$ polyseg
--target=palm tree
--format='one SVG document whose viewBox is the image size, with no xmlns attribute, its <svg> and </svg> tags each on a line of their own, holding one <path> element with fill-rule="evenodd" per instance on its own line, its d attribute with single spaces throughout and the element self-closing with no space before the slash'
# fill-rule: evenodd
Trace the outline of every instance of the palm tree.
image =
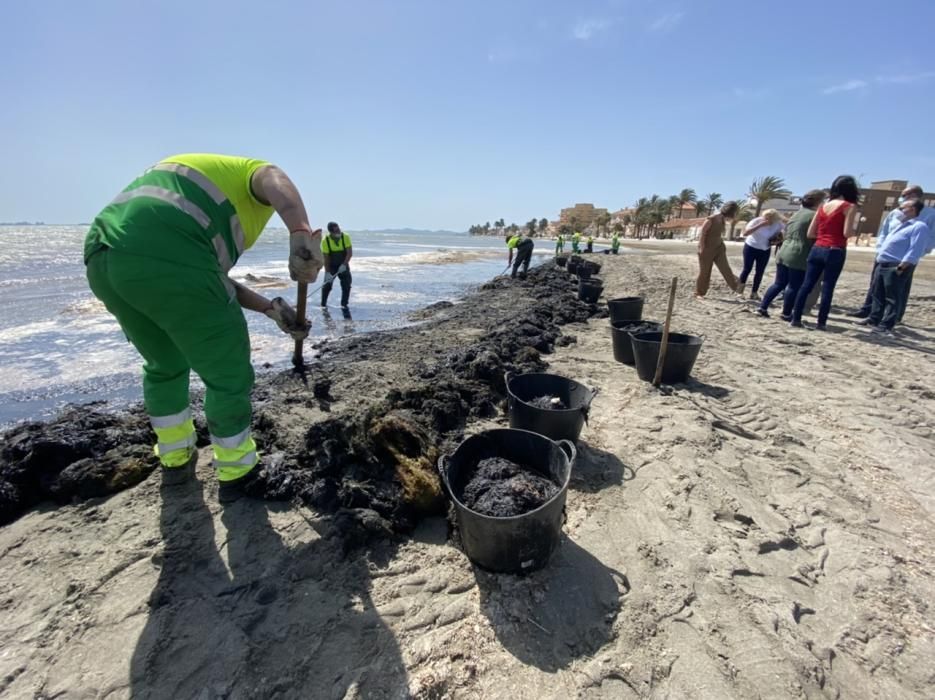
<svg viewBox="0 0 935 700">
<path fill-rule="evenodd" d="M 637 239 L 642 239 L 642 231 L 647 222 L 645 218 L 650 207 L 650 203 L 648 199 L 642 196 L 632 207 L 633 211 L 632 221 L 636 229 Z"/>
<path fill-rule="evenodd" d="M 697 196 L 695 190 L 691 188 L 684 188 L 677 196 L 679 204 L 679 218 L 682 218 L 682 207 L 686 204 L 693 204 L 697 200 Z"/>
<path fill-rule="evenodd" d="M 493 223 L 499 235 L 502 235 L 505 227 L 505 219 L 501 218 Z"/>
<path fill-rule="evenodd" d="M 720 208 L 723 204 L 723 199 L 721 193 L 709 193 L 706 198 L 708 205 L 709 211 L 713 212 Z"/>
<path fill-rule="evenodd" d="M 538 223 L 538 227 L 540 235 L 544 234 L 548 227 L 549 222 L 547 218 L 541 218 Z"/>
<path fill-rule="evenodd" d="M 525 226 L 530 236 L 534 236 L 537 226 L 537 219 L 533 218 L 527 222 Z"/>
<path fill-rule="evenodd" d="M 742 200 L 738 200 L 738 210 L 731 224 L 729 238 L 734 239 L 734 230 L 739 223 L 750 221 L 755 216 L 754 211 L 749 203 L 741 199 Z"/>
<path fill-rule="evenodd" d="M 706 215 L 711 209 L 710 200 L 703 198 L 697 200 L 694 204 L 696 217 L 700 217 Z"/>
<path fill-rule="evenodd" d="M 611 215 L 607 212 L 601 212 L 595 219 L 595 225 L 596 231 L 599 237 L 601 234 L 602 230 L 604 230 L 611 220 Z"/>
<path fill-rule="evenodd" d="M 762 178 L 754 180 L 747 195 L 750 198 L 754 198 L 757 200 L 755 212 L 755 216 L 759 216 L 763 206 L 766 202 L 772 199 L 788 199 L 791 195 L 791 191 L 786 189 L 784 181 L 782 178 L 774 176 L 766 176 Z"/>
<path fill-rule="evenodd" d="M 681 216 L 681 207 L 682 203 L 679 195 L 674 195 L 668 198 L 669 208 L 669 213 L 667 219 L 672 218 L 673 212 L 678 211 L 679 213 L 679 219 Z"/>
<path fill-rule="evenodd" d="M 652 231 L 654 235 L 659 225 L 667 220 L 671 214 L 671 201 L 667 198 L 658 198 L 655 204 L 650 211 L 649 217 Z"/>
</svg>

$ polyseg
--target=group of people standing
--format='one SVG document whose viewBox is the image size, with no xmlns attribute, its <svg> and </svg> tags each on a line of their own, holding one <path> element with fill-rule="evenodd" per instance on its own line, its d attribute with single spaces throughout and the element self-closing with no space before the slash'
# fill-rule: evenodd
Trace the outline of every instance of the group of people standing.
<svg viewBox="0 0 935 700">
<path fill-rule="evenodd" d="M 698 250 L 700 269 L 695 288 L 696 298 L 703 298 L 708 291 L 712 267 L 716 265 L 729 287 L 742 295 L 749 275 L 753 272 L 750 298 L 759 301 L 757 314 L 768 318 L 771 305 L 782 292 L 783 305 L 780 317 L 794 327 L 803 327 L 802 316 L 814 302 L 820 286 L 820 300 L 815 328 L 824 331 L 829 316 L 835 287 L 845 264 L 848 238 L 856 237 L 860 192 L 854 177 L 843 175 L 835 179 L 828 191 L 812 190 L 802 197 L 802 208 L 785 223 L 778 211 L 768 210 L 747 224 L 743 253 L 744 265 L 739 279 L 735 278 L 729 264 L 723 239 L 726 223 L 737 215 L 740 206 L 735 202 L 724 203 L 719 212 L 707 218 L 702 228 Z M 877 237 L 877 248 L 870 286 L 863 306 L 855 315 L 877 332 L 890 333 L 905 311 L 914 270 L 922 256 L 935 249 L 935 209 L 924 206 L 922 187 L 910 186 L 901 193 L 898 208 L 886 215 Z M 775 279 L 760 300 L 758 291 L 774 244 L 778 247 Z"/>
</svg>

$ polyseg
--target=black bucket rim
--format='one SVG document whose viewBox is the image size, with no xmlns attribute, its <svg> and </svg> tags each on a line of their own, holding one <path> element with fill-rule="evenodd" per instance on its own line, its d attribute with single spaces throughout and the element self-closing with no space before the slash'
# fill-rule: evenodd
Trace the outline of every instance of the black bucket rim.
<svg viewBox="0 0 935 700">
<path fill-rule="evenodd" d="M 612 302 L 633 302 L 639 300 L 645 301 L 645 296 L 623 296 L 621 297 L 616 297 L 606 300 L 608 304 Z"/>
<path fill-rule="evenodd" d="M 499 522 L 512 521 L 527 517 L 543 509 L 567 492 L 570 482 L 573 469 L 577 456 L 577 450 L 572 441 L 565 439 L 557 441 L 535 432 L 516 428 L 493 428 L 476 433 L 467 437 L 455 448 L 455 452 L 466 442 L 487 433 L 507 432 L 514 433 L 525 433 L 547 441 L 555 445 L 568 459 L 569 467 L 563 484 L 558 484 L 558 489 L 554 495 L 537 508 L 517 515 L 507 516 L 492 516 L 481 513 L 468 506 L 457 497 L 451 487 L 448 475 L 452 453 L 448 455 L 441 455 L 438 459 L 437 468 L 445 490 L 452 501 L 475 516 L 486 520 Z M 571 451 L 571 455 L 562 447 L 566 443 Z M 443 462 L 450 462 L 447 466 L 443 466 Z"/>
<path fill-rule="evenodd" d="M 512 398 L 526 406 L 534 410 L 547 411 L 551 413 L 564 413 L 579 412 L 583 410 L 589 410 L 591 404 L 600 391 L 596 388 L 592 389 L 576 380 L 556 374 L 539 372 L 537 373 L 526 373 L 514 375 L 507 372 L 505 376 L 505 382 L 509 398 Z M 511 380 L 521 377 L 540 377 L 543 376 L 558 378 L 572 383 L 585 389 L 590 395 L 590 397 L 585 404 L 575 408 L 553 409 L 544 409 L 534 405 L 522 399 L 511 391 L 509 384 Z"/>
<path fill-rule="evenodd" d="M 663 322 L 652 321 L 648 320 L 623 319 L 616 321 L 609 321 L 609 325 L 612 331 L 625 332 L 631 336 L 638 335 L 642 333 L 648 333 L 661 332 L 664 326 Z M 624 331 L 624 327 L 629 326 L 637 326 L 643 324 L 648 324 L 660 327 L 658 331 L 654 331 L 646 330 L 635 333 L 632 331 Z"/>
<path fill-rule="evenodd" d="M 668 335 L 668 342 L 681 345 L 700 345 L 704 343 L 705 336 L 686 333 L 672 332 L 670 331 Z M 630 334 L 633 339 L 638 341 L 652 343 L 650 342 L 662 343 L 663 331 L 646 331 L 640 333 Z M 659 336 L 658 338 L 644 337 L 645 336 Z M 690 340 L 681 340 L 678 338 L 685 338 Z"/>
</svg>

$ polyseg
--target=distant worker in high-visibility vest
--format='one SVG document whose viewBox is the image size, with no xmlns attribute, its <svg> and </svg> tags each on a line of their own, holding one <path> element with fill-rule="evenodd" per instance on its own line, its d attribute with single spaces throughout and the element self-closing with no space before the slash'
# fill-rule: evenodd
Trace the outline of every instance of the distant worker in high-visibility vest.
<svg viewBox="0 0 935 700">
<path fill-rule="evenodd" d="M 92 291 L 116 318 L 124 333 L 143 358 L 143 397 L 157 441 L 154 450 L 161 464 L 164 484 L 181 483 L 191 478 L 197 458 L 196 435 L 190 406 L 189 381 L 193 369 L 205 384 L 204 409 L 211 438 L 220 501 L 237 500 L 258 473 L 259 453 L 251 432 L 251 392 L 254 382 L 247 325 L 242 308 L 265 314 L 294 339 L 304 339 L 310 327 L 282 297 L 271 300 L 230 279 L 228 273 L 244 251 L 254 244 L 275 211 L 289 229 L 289 270 L 292 280 L 308 283 L 315 280 L 322 265 L 319 230 L 313 229 L 296 186 L 280 168 L 262 160 L 211 154 L 190 154 L 168 157 L 140 175 L 97 215 L 83 244 L 86 273 Z"/>
<path fill-rule="evenodd" d="M 555 253 L 556 257 L 557 256 L 563 253 L 564 247 L 564 237 L 560 232 L 556 240 Z"/>
<path fill-rule="evenodd" d="M 593 247 L 594 239 L 592 235 L 588 235 L 586 241 L 586 253 L 593 253 Z"/>
<path fill-rule="evenodd" d="M 521 266 L 523 268 L 520 274 L 521 279 L 525 279 L 531 259 L 532 252 L 534 248 L 534 243 L 532 239 L 524 235 L 514 234 L 505 238 L 509 253 L 509 257 L 508 266 L 512 264 L 512 272 L 511 277 L 516 278 Z M 514 263 L 514 249 L 516 254 Z"/>
<path fill-rule="evenodd" d="M 572 251 L 575 255 L 580 253 L 580 244 L 581 236 L 580 232 L 575 231 L 572 236 L 571 240 L 572 244 Z"/>
<path fill-rule="evenodd" d="M 342 231 L 339 225 L 335 222 L 328 222 L 328 235 L 324 237 L 321 243 L 321 250 L 324 256 L 325 270 L 325 283 L 321 291 L 321 306 L 326 308 L 328 298 L 332 288 L 334 277 L 338 278 L 341 285 L 341 308 L 347 311 L 352 280 L 349 264 L 353 253 L 350 236 Z"/>
<path fill-rule="evenodd" d="M 613 255 L 617 255 L 620 247 L 620 242 L 619 233 L 615 231 L 612 235 L 611 242 L 611 251 Z"/>
</svg>

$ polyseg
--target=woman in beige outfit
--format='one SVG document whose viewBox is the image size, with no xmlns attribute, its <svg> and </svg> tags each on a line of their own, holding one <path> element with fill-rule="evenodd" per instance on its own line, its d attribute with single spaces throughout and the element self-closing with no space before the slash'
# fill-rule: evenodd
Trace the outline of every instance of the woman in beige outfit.
<svg viewBox="0 0 935 700">
<path fill-rule="evenodd" d="M 738 210 L 738 204 L 734 201 L 728 201 L 720 208 L 719 212 L 708 217 L 702 227 L 699 238 L 698 251 L 700 270 L 696 281 L 695 296 L 701 299 L 705 296 L 709 288 L 712 266 L 716 265 L 732 292 L 738 288 L 738 281 L 731 269 L 727 256 L 723 235 L 726 228 L 726 220 L 735 218 Z"/>
</svg>

